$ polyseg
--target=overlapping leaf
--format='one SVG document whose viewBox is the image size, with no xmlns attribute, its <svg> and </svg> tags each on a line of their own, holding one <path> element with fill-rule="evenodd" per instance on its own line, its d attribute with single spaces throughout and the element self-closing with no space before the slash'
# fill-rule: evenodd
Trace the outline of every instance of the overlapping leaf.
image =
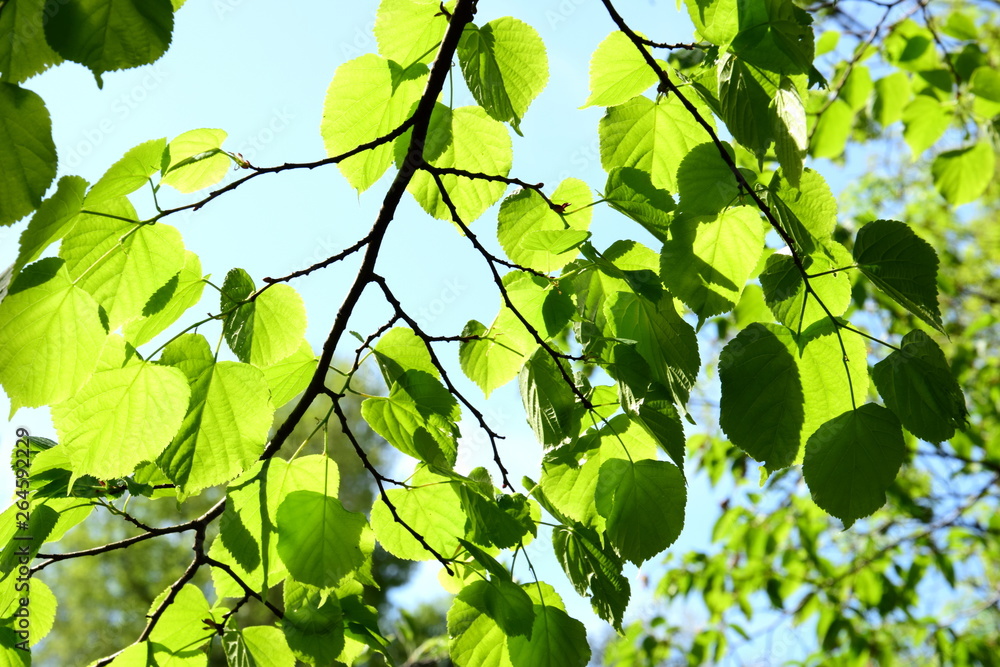
<svg viewBox="0 0 1000 667">
<path fill-rule="evenodd" d="M 412 111 L 422 92 L 427 78 L 427 68 L 419 64 L 407 69 L 395 62 L 372 54 L 368 54 L 342 64 L 336 71 L 327 91 L 320 129 L 328 156 L 336 156 L 386 135 L 400 125 Z M 392 142 L 388 142 L 339 162 L 338 167 L 354 188 L 361 192 L 367 189 L 381 177 L 391 164 L 393 156 Z"/>
<path fill-rule="evenodd" d="M 899 421 L 889 409 L 873 404 L 865 404 L 854 410 L 850 410 L 827 422 L 811 436 L 807 444 L 803 466 L 803 473 L 814 500 L 820 507 L 841 520 L 849 528 L 856 520 L 871 514 L 885 503 L 885 491 L 894 480 L 905 455 L 905 446 Z"/>
<path fill-rule="evenodd" d="M 10 83 L 0 81 L 0 175 L 0 226 L 9 225 L 33 211 L 41 202 L 44 194 L 56 175 L 56 152 L 51 133 L 51 119 L 43 101 L 37 94 Z"/>
<path fill-rule="evenodd" d="M 535 190 L 523 189 L 504 199 L 498 214 L 498 238 L 508 257 L 515 263 L 546 273 L 551 273 L 566 265 L 577 256 L 580 239 L 578 233 L 587 231 L 592 215 L 590 188 L 581 180 L 573 178 L 564 180 L 549 197 L 552 202 L 569 205 L 570 213 L 556 213 Z M 569 237 L 568 248 L 559 247 L 565 237 Z"/>
<path fill-rule="evenodd" d="M 514 130 L 520 134 L 520 122 L 533 99 L 541 92 L 548 80 L 548 63 L 544 44 L 535 29 L 514 17 L 503 17 L 489 22 L 481 27 L 471 24 L 465 27 L 457 50 L 462 71 L 469 88 L 477 102 L 493 119 L 510 123 Z"/>
<path fill-rule="evenodd" d="M 920 238 L 904 223 L 892 220 L 876 220 L 866 225 L 858 232 L 853 252 L 854 258 L 861 271 L 878 287 L 898 303 L 933 327 L 943 332 L 943 326 L 937 300 L 937 275 L 938 259 L 934 250 L 927 242 Z"/>
</svg>

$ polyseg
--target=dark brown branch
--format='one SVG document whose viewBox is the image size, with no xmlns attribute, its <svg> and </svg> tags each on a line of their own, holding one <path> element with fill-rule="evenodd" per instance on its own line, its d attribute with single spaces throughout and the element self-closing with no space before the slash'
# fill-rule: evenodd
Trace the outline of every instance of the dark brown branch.
<svg viewBox="0 0 1000 667">
<path fill-rule="evenodd" d="M 40 553 L 37 557 L 47 559 L 31 568 L 32 575 L 55 562 L 82 557 L 98 555 L 119 549 L 126 548 L 133 544 L 164 535 L 202 529 L 221 514 L 225 507 L 225 498 L 216 504 L 200 517 L 184 523 L 164 528 L 151 528 L 145 533 L 118 541 L 89 549 L 61 554 Z"/>
<path fill-rule="evenodd" d="M 278 283 L 287 282 L 293 279 L 307 275 L 319 269 L 326 267 L 344 259 L 363 248 L 369 242 L 369 236 L 365 236 L 353 245 L 340 252 L 306 268 L 291 273 L 285 276 L 278 278 L 265 277 L 261 280 L 268 285 Z"/>
<path fill-rule="evenodd" d="M 251 588 L 232 568 L 231 566 L 215 559 L 206 554 L 203 559 L 203 563 L 221 570 L 234 579 L 239 586 L 244 590 L 247 598 L 252 598 L 256 599 L 263 604 L 278 618 L 283 618 L 283 612 L 267 600 L 259 593 Z M 225 615 L 227 617 L 232 615 L 237 611 L 238 606 Z"/>
<path fill-rule="evenodd" d="M 244 183 L 263 174 L 278 173 L 285 171 L 299 169 L 306 169 L 310 170 L 327 165 L 338 163 L 350 157 L 392 141 L 406 132 L 415 123 L 416 117 L 415 113 L 396 128 L 385 135 L 360 145 L 350 150 L 338 155 L 311 162 L 297 163 L 287 163 L 271 167 L 262 167 L 248 166 L 253 172 L 228 184 L 221 188 L 212 192 L 204 198 L 196 202 L 162 211 L 146 222 L 154 223 L 167 216 L 186 210 L 196 211 L 223 194 L 236 189 Z"/>
<path fill-rule="evenodd" d="M 384 237 L 404 193 L 416 170 L 424 163 L 423 150 L 428 132 L 431 114 L 448 75 L 464 28 L 474 18 L 476 0 L 459 0 L 430 72 L 425 89 L 409 122 L 412 130 L 409 146 L 401 166 L 385 195 L 381 209 L 367 237 L 368 243 L 358 273 L 339 310 L 321 352 L 317 370 L 299 401 L 279 427 L 262 455 L 263 459 L 270 458 L 278 451 L 317 396 L 325 390 L 325 375 L 349 320 L 374 271 Z"/>
<path fill-rule="evenodd" d="M 420 543 L 423 548 L 435 557 L 450 575 L 454 574 L 449 561 L 429 544 L 424 537 L 399 516 L 397 509 L 388 496 L 383 482 L 388 482 L 402 486 L 402 483 L 391 480 L 380 473 L 372 463 L 351 430 L 347 417 L 342 408 L 339 401 L 345 396 L 327 389 L 326 393 L 332 398 L 334 410 L 339 419 L 344 433 L 352 444 L 363 465 L 370 472 L 378 487 L 380 496 L 392 515 L 394 520 L 404 528 Z"/>
<path fill-rule="evenodd" d="M 448 373 L 438 358 L 431 344 L 431 338 L 421 328 L 417 322 L 404 311 L 401 304 L 389 288 L 384 278 L 380 276 L 374 276 L 374 280 L 381 288 L 387 300 L 395 310 L 397 318 L 402 319 L 410 326 L 416 335 L 422 339 L 433 364 L 438 370 L 449 391 L 475 416 L 480 426 L 487 434 L 490 440 L 493 453 L 494 461 L 500 470 L 502 482 L 501 488 L 513 489 L 508 478 L 508 471 L 502 462 L 497 444 L 498 440 L 505 438 L 497 433 L 487 424 L 484 416 L 453 384 Z"/>
<path fill-rule="evenodd" d="M 568 373 L 561 362 L 566 356 L 551 347 L 541 336 L 535 328 L 514 305 L 493 261 L 492 256 L 462 219 L 438 173 L 431 171 L 432 175 L 443 201 L 451 214 L 452 220 L 460 228 L 476 249 L 487 261 L 495 283 L 499 290 L 504 303 L 543 349 L 547 352 L 554 361 L 564 380 L 587 411 L 592 410 L 593 406 L 589 399 L 582 393 Z"/>
</svg>

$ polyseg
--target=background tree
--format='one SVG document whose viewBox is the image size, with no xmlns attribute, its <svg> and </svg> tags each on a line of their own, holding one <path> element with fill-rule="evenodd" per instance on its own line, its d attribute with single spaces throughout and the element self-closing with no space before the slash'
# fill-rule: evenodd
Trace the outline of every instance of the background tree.
<svg viewBox="0 0 1000 667">
<path fill-rule="evenodd" d="M 995 170 L 993 44 L 973 42 L 989 16 L 947 4 L 938 17 L 922 2 L 864 3 L 859 13 L 828 3 L 805 10 L 789 1 L 691 0 L 686 6 L 697 40 L 671 45 L 644 37 L 608 0 L 601 2 L 612 32 L 593 53 L 586 104 L 606 108 L 597 128 L 603 186 L 571 176 L 549 188 L 515 167 L 512 137 L 550 76 L 544 40 L 536 29 L 511 16 L 480 20 L 476 1 L 382 0 L 373 29 L 378 52 L 353 57 L 338 68 L 328 89 L 320 130 L 328 158 L 268 167 L 223 146 L 227 133 L 206 128 L 137 145 L 93 184 L 65 175 L 51 191 L 58 164 L 44 102 L 20 83 L 65 58 L 87 66 L 101 86 L 106 72 L 153 62 L 168 48 L 179 2 L 23 1 L 0 4 L 0 22 L 13 38 L 0 45 L 3 169 L 0 224 L 30 216 L 0 294 L 0 380 L 14 408 L 50 405 L 58 443 L 35 438 L 13 452 L 18 492 L 1 528 L 0 645 L 9 662 L 25 662 L 22 645 L 43 637 L 57 606 L 52 590 L 32 580 L 32 633 L 20 639 L 19 576 L 158 540 L 183 539 L 190 547 L 187 564 L 153 603 L 135 642 L 93 664 L 206 664 L 208 646 L 219 645 L 232 664 L 355 663 L 390 651 L 369 598 L 377 544 L 399 558 L 440 562 L 443 588 L 456 594 L 447 614 L 448 654 L 459 665 L 585 665 L 591 657 L 583 625 L 537 571 L 539 527 L 569 582 L 607 623 L 631 641 L 644 630 L 624 623 L 632 588 L 626 566 L 653 560 L 677 540 L 685 521 L 689 482 L 699 470 L 748 472 L 754 458 L 769 493 L 726 501 L 716 536 L 750 540 L 732 561 L 694 554 L 665 575 L 665 594 L 698 586 L 720 626 L 695 634 L 687 659 L 718 658 L 736 625 L 722 618 L 735 602 L 748 617 L 752 590 L 815 621 L 825 650 L 855 661 L 889 653 L 875 627 L 907 606 L 929 560 L 954 558 L 928 539 L 933 530 L 961 527 L 921 502 L 945 497 L 925 483 L 935 465 L 912 455 L 917 437 L 976 473 L 991 452 L 961 445 L 968 424 L 962 358 L 947 359 L 941 343 L 955 314 L 940 312 L 937 254 L 909 222 L 882 218 L 838 222 L 838 203 L 808 157 L 840 159 L 847 142 L 903 120 L 905 140 L 915 155 L 934 148 L 929 177 L 952 207 L 981 199 Z M 324 259 L 256 280 L 241 267 L 212 280 L 172 223 L 250 189 L 266 175 L 335 165 L 354 189 L 383 193 L 373 223 Z M 398 268 L 383 259 L 406 193 L 433 219 L 454 230 L 490 280 L 501 305 L 489 325 L 471 318 L 461 331 L 436 331 L 398 296 L 425 257 Z M 341 469 L 330 458 L 294 449 L 320 401 L 379 490 L 370 517 L 344 503 Z M 517 378 L 529 426 L 545 454 L 530 478 L 512 479 L 499 433 L 479 401 Z M 357 264 L 317 356 L 306 339 L 306 305 L 291 284 L 353 261 Z M 141 534 L 83 552 L 56 553 L 42 549 L 108 503 Z M 688 438 L 703 360 L 717 356 L 720 432 Z M 130 508 L 167 495 L 183 504 L 216 493 L 221 500 L 167 527 L 148 526 Z M 399 476 L 371 456 L 362 436 L 369 427 L 416 464 Z M 951 514 L 971 512 L 997 481 L 988 477 L 977 490 L 959 483 Z M 633 660 L 667 647 L 650 635 L 613 648 Z M 460 465 L 461 434 L 481 435 L 488 454 Z M 870 556 L 841 547 L 828 538 L 834 516 Z M 496 240 L 471 224 L 498 202 Z M 958 555 L 991 554 L 990 526 L 981 526 L 982 539 Z M 766 559 L 786 541 L 783 580 Z M 767 515 L 755 524 L 737 502 L 760 502 Z M 887 569 L 876 561 L 906 542 L 912 547 Z M 376 368 L 385 389 L 374 394 L 359 379 Z M 213 293 L 207 318 L 192 311 L 205 290 Z M 849 585 L 871 609 L 841 602 Z M 252 599 L 269 611 L 268 621 L 255 624 Z M 816 19 L 843 24 L 816 37 Z M 618 216 L 600 230 L 594 209 Z M 456 83 L 476 104 L 455 105 Z M 721 351 L 703 332 L 715 320 Z M 204 194 L 176 203 L 169 191 Z M 292 405 L 271 433 L 274 411 Z M 234 165 L 246 174 L 220 185 Z M 993 641 L 973 626 L 969 640 Z M 380 318 L 361 312 L 374 299 Z M 363 427 L 349 413 L 359 400 Z M 925 525 L 903 524 L 895 509 Z M 838 33 L 855 42 L 837 50 Z"/>
</svg>

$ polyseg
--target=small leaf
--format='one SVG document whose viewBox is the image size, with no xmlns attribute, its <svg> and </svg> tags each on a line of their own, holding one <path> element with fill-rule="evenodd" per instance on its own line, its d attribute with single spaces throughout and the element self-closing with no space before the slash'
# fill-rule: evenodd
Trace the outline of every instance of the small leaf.
<svg viewBox="0 0 1000 667">
<path fill-rule="evenodd" d="M 931 170 L 936 188 L 951 205 L 957 206 L 974 201 L 979 198 L 994 179 L 996 157 L 991 142 L 986 140 L 961 149 L 944 152 L 935 157 Z"/>
<path fill-rule="evenodd" d="M 967 423 L 967 412 L 963 395 L 942 351 L 932 339 L 921 331 L 915 330 L 905 336 L 899 349 L 873 367 L 872 377 L 879 392 L 888 407 L 898 416 L 904 427 L 918 437 L 929 442 L 939 443 L 952 438 L 956 428 L 964 428 Z"/>
<path fill-rule="evenodd" d="M 548 63 L 544 44 L 535 29 L 514 17 L 504 17 L 490 21 L 481 27 L 471 24 L 466 25 L 457 49 L 462 72 L 473 96 L 493 119 L 510 123 L 514 130 L 520 134 L 519 125 L 531 102 L 543 89 L 548 79 Z"/>
<path fill-rule="evenodd" d="M 859 230 L 853 251 L 854 258 L 860 269 L 872 282 L 895 301 L 939 331 L 944 332 L 937 300 L 937 277 L 938 259 L 934 250 L 927 242 L 920 238 L 904 223 L 891 220 L 876 220 L 866 225 Z"/>
<path fill-rule="evenodd" d="M 701 322 L 712 316 L 726 312 L 735 307 L 764 247 L 765 231 L 757 210 L 746 205 L 723 210 L 717 215 L 679 218 L 671 225 L 671 238 L 663 245 L 660 274 L 665 286 L 695 312 Z"/>
<path fill-rule="evenodd" d="M 554 212 L 536 191 L 529 189 L 521 189 L 503 200 L 498 215 L 498 240 L 509 258 L 515 263 L 547 273 L 558 270 L 577 257 L 577 247 L 590 235 L 587 231 L 591 221 L 592 214 L 590 189 L 584 182 L 577 179 L 566 179 L 553 192 L 549 200 L 556 202 L 567 202 L 576 211 L 570 214 Z"/>
<path fill-rule="evenodd" d="M 89 474 L 100 479 L 128 476 L 140 462 L 155 459 L 177 433 L 187 409 L 190 393 L 186 378 L 179 370 L 142 361 L 119 369 L 97 372 L 70 399 L 52 407 L 52 418 L 58 432 L 61 446 L 65 447 L 77 476 Z"/>
<path fill-rule="evenodd" d="M 845 523 L 845 528 L 849 527 L 858 519 L 870 515 L 885 503 L 885 491 L 893 482 L 904 458 L 905 448 L 902 432 L 898 419 L 886 408 L 873 404 L 865 404 L 825 423 L 808 441 L 803 468 L 804 477 L 816 504 Z"/>
<path fill-rule="evenodd" d="M 276 520 L 278 539 L 278 553 L 291 575 L 298 581 L 322 588 L 332 587 L 362 564 L 366 557 L 363 546 L 367 522 L 363 515 L 345 510 L 336 498 L 311 491 L 294 491 L 286 496 L 278 508 Z"/>
<path fill-rule="evenodd" d="M 512 165 L 513 155 L 511 139 L 505 126 L 487 115 L 483 107 L 473 106 L 451 109 L 438 102 L 432 114 L 424 156 L 433 166 L 446 168 L 453 167 L 473 172 L 506 177 Z M 501 198 L 506 188 L 504 183 L 444 174 L 441 180 L 464 224 L 470 224 Z M 451 221 L 452 216 L 431 174 L 419 169 L 414 175 L 407 188 L 425 211 L 434 218 Z M 396 143 L 396 162 L 401 165 L 411 135 L 408 131 Z"/>
<path fill-rule="evenodd" d="M 261 367 L 269 366 L 289 356 L 298 349 L 304 337 L 306 325 L 305 307 L 301 297 L 293 288 L 285 284 L 273 284 L 257 293 L 256 297 L 250 300 L 255 291 L 252 279 L 241 269 L 232 269 L 223 284 L 220 307 L 225 316 L 223 330 L 227 343 L 241 361 Z"/>
<path fill-rule="evenodd" d="M 622 575 L 623 562 L 610 546 L 605 546 L 596 531 L 576 522 L 573 526 L 560 526 L 553 529 L 553 547 L 557 558 L 579 594 L 586 595 L 589 589 L 593 608 L 599 616 L 621 631 L 623 616 L 630 597 L 630 587 L 628 579 Z"/>
<path fill-rule="evenodd" d="M 549 586 L 539 583 L 538 586 L 526 585 L 526 589 L 534 602 L 534 622 L 530 633 L 513 637 L 508 642 L 511 662 L 516 666 L 547 667 L 584 667 L 589 663 L 591 655 L 584 625 L 566 613 L 557 594 Z M 537 587 L 544 591 L 544 597 L 539 596 Z"/>
<path fill-rule="evenodd" d="M 775 151 L 784 176 L 793 187 L 798 187 L 803 169 L 803 163 L 808 147 L 807 121 L 805 109 L 798 90 L 789 78 L 782 76 L 781 85 L 775 94 L 774 130 L 775 140 Z"/>
<path fill-rule="evenodd" d="M 649 173 L 653 186 L 673 192 L 677 190 L 677 170 L 682 160 L 694 146 L 704 142 L 706 138 L 704 130 L 674 95 L 655 102 L 645 97 L 636 97 L 621 105 L 609 108 L 599 125 L 601 164 L 607 172 L 616 167 L 633 167 Z M 711 119 L 711 114 L 705 109 L 702 116 Z"/>
<path fill-rule="evenodd" d="M 254 366 L 227 361 L 215 362 L 207 340 L 199 334 L 184 334 L 170 343 L 164 350 L 161 362 L 179 367 L 185 374 L 191 387 L 191 397 L 186 416 L 173 442 L 160 454 L 157 462 L 162 471 L 185 492 L 189 493 L 230 480 L 248 468 L 264 450 L 274 411 L 264 374 Z"/>
<path fill-rule="evenodd" d="M 452 553 L 459 547 L 459 538 L 465 535 L 466 516 L 457 489 L 457 483 L 431 473 L 424 468 L 418 468 L 410 488 L 388 489 L 387 495 L 402 520 L 425 539 L 430 546 L 442 554 Z M 372 509 L 371 523 L 380 544 L 390 553 L 399 558 L 410 560 L 430 560 L 435 557 L 417 541 L 409 531 L 396 521 L 383 499 L 377 499 Z"/>
<path fill-rule="evenodd" d="M 427 69 L 420 65 L 405 70 L 397 63 L 372 54 L 366 54 L 341 65 L 337 69 L 326 93 L 320 130 L 328 156 L 337 156 L 382 136 L 397 128 L 406 118 L 421 95 L 427 78 Z M 381 177 L 392 163 L 393 146 L 390 141 L 339 162 L 337 167 L 354 188 L 362 193 Z"/>
<path fill-rule="evenodd" d="M 376 15 L 373 31 L 378 44 L 380 54 L 384 57 L 395 61 L 408 68 L 413 63 L 429 63 L 433 61 L 439 44 L 447 28 L 448 20 L 444 13 L 440 11 L 440 2 L 436 0 L 381 0 Z"/>
<path fill-rule="evenodd" d="M 520 391 L 528 422 L 540 443 L 545 447 L 552 447 L 579 434 L 583 410 L 572 389 L 567 383 L 552 357 L 545 350 L 539 349 L 530 358 L 520 372 Z M 565 365 L 566 377 L 573 378 L 572 370 Z"/>
<path fill-rule="evenodd" d="M 5 6 L 0 16 L 0 35 L 11 35 L 10 39 L 0 40 L 0 70 L 3 80 L 13 83 L 19 83 L 62 62 L 62 58 L 49 46 L 42 28 L 46 0 L 19 0 Z"/>
<path fill-rule="evenodd" d="M 56 191 L 40 205 L 20 238 L 20 248 L 17 259 L 13 266 L 12 273 L 16 275 L 25 265 L 38 259 L 47 247 L 67 234 L 79 218 L 78 214 L 83 206 L 84 194 L 88 182 L 78 176 L 64 176 L 59 181 Z"/>
<path fill-rule="evenodd" d="M 676 541 L 684 524 L 684 510 L 686 502 L 686 490 L 683 475 L 674 464 L 648 459 L 633 461 L 612 458 L 602 463 L 597 484 L 596 497 L 597 509 L 606 519 L 607 539 L 624 558 L 638 565 L 659 554 Z"/>
<path fill-rule="evenodd" d="M 218 129 L 199 129 L 186 132 L 173 139 L 167 146 L 163 156 L 161 184 L 167 184 L 184 193 L 191 193 L 214 185 L 224 178 L 232 165 L 230 157 L 220 148 L 227 135 L 225 131 Z"/>
<path fill-rule="evenodd" d="M 665 242 L 668 237 L 667 229 L 673 217 L 672 213 L 675 207 L 674 199 L 667 191 L 658 189 L 653 185 L 647 172 L 642 170 L 628 167 L 617 167 L 610 170 L 605 188 L 604 198 L 611 207 L 637 222 L 661 242 Z"/>
<path fill-rule="evenodd" d="M 582 108 L 596 105 L 608 107 L 622 104 L 641 94 L 657 83 L 657 74 L 647 63 L 630 39 L 623 32 L 617 31 L 612 33 L 600 43 L 591 56 L 589 72 L 589 87 L 590 93 Z"/>
<path fill-rule="evenodd" d="M 45 11 L 45 34 L 49 43 L 64 58 L 83 64 L 93 72 L 100 88 L 103 73 L 152 63 L 162 56 L 170 45 L 173 27 L 173 7 L 170 0 L 127 0 L 111 3 L 100 0 L 48 0 Z"/>
<path fill-rule="evenodd" d="M 60 258 L 47 258 L 26 267 L 11 286 L 10 292 L 0 303 L 0 380 L 15 409 L 17 405 L 31 407 L 55 404 L 73 396 L 94 370 L 107 335 L 99 317 L 99 306 L 88 293 L 73 284 Z"/>
<path fill-rule="evenodd" d="M 334 663 L 344 648 L 345 644 L 345 622 L 343 610 L 337 597 L 326 592 L 294 580 L 289 580 L 284 587 L 284 617 L 281 625 L 285 640 L 297 659 L 312 665 L 329 665 Z"/>
<path fill-rule="evenodd" d="M 20 219 L 38 207 L 46 190 L 55 178 L 57 159 L 51 132 L 51 120 L 42 98 L 33 92 L 5 82 L 0 82 L 0 174 L 4 174 L 0 181 L 0 226 L 6 226 Z"/>
<path fill-rule="evenodd" d="M 87 204 L 91 204 L 127 195 L 147 185 L 151 176 L 159 171 L 167 141 L 162 138 L 145 142 L 132 148 L 97 181 L 87 194 Z"/>
<path fill-rule="evenodd" d="M 912 152 L 912 158 L 916 160 L 941 137 L 951 124 L 953 117 L 953 111 L 933 97 L 921 94 L 916 96 L 903 110 L 902 115 L 904 126 L 903 135 Z"/>
</svg>

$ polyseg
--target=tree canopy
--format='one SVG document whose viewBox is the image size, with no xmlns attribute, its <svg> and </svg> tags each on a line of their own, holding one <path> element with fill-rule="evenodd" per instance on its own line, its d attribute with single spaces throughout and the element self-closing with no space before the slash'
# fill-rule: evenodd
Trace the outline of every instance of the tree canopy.
<svg viewBox="0 0 1000 667">
<path fill-rule="evenodd" d="M 225 129 L 199 128 L 141 142 L 92 182 L 61 170 L 52 122 L 30 79 L 67 61 L 89 68 L 98 87 L 119 70 L 151 65 L 169 49 L 182 0 L 5 0 L 0 8 L 0 224 L 22 230 L 12 265 L 0 276 L 0 381 L 13 409 L 48 407 L 56 438 L 21 432 L 11 457 L 16 493 L 0 527 L 0 651 L 9 664 L 30 665 L 30 651 L 52 628 L 60 598 L 36 573 L 155 541 L 186 544 L 187 557 L 151 603 L 142 630 L 92 665 L 207 665 L 209 646 L 221 646 L 231 666 L 363 664 L 397 658 L 370 597 L 376 548 L 402 560 L 439 563 L 442 588 L 454 595 L 445 623 L 450 660 L 460 666 L 527 667 L 722 661 L 786 622 L 806 624 L 814 638 L 800 651 L 803 662 L 997 664 L 999 447 L 996 344 L 998 339 L 995 120 L 1000 111 L 1000 41 L 993 9 L 976 3 L 915 0 L 689 0 L 661 11 L 694 24 L 689 43 L 658 42 L 657 26 L 632 24 L 624 7 L 601 0 L 609 34 L 593 50 L 580 102 L 604 110 L 593 132 L 603 183 L 572 173 L 546 186 L 514 155 L 551 77 L 545 27 L 510 16 L 480 20 L 486 1 L 380 0 L 367 52 L 339 62 L 317 115 L 325 157 L 267 166 L 229 146 Z M 274 173 L 300 178 L 315 169 L 380 202 L 373 220 L 347 220 L 338 247 L 283 274 L 253 274 L 238 265 L 242 230 L 232 223 L 232 264 L 205 266 L 184 239 L 225 200 L 246 196 Z M 446 258 L 429 251 L 398 267 L 384 257 L 409 201 L 458 239 L 493 286 L 491 317 L 443 331 L 399 297 L 404 285 Z M 484 408 L 492 393 L 515 383 L 542 460 L 534 474 L 515 480 L 503 436 Z M 689 637 L 667 613 L 625 618 L 636 582 L 630 572 L 667 554 L 655 598 L 700 597 L 710 622 Z M 347 265 L 354 271 L 318 346 L 307 340 L 307 303 L 295 286 Z M 722 499 L 710 549 L 671 551 L 684 527 L 695 479 L 708 476 Z M 541 550 L 553 554 L 567 580 L 615 635 L 600 647 L 532 560 Z M 351 504 L 330 446 L 307 452 L 303 444 L 333 428 L 378 489 L 372 503 Z M 836 197 L 823 170 L 883 147 L 891 155 Z M 128 537 L 82 550 L 62 549 L 66 533 L 108 519 L 135 529 Z M 167 497 L 178 510 L 162 524 L 145 524 L 141 508 Z M 401 473 L 374 454 L 381 437 L 410 463 Z M 362 305 L 374 298 L 388 315 L 371 325 Z M 473 436 L 487 443 L 477 461 L 463 457 Z M 456 106 L 456 85 L 475 103 Z"/>
</svg>

